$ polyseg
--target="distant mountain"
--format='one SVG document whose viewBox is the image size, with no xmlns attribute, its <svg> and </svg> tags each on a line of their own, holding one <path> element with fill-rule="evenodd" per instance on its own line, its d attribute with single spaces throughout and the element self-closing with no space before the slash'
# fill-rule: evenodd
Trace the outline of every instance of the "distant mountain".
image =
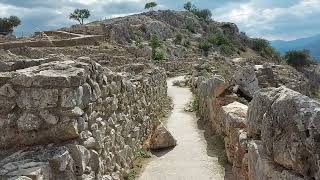
<svg viewBox="0 0 320 180">
<path fill-rule="evenodd" d="M 271 41 L 271 45 L 283 54 L 288 51 L 290 50 L 294 50 L 309 49 L 311 53 L 311 55 L 319 61 L 320 61 L 320 34 L 311 37 L 303 38 L 290 41 L 285 41 L 279 40 Z"/>
</svg>

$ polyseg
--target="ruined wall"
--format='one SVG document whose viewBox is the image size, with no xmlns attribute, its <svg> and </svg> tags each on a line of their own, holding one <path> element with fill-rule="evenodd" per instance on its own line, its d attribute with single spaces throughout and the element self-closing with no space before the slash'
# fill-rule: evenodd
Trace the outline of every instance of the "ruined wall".
<svg viewBox="0 0 320 180">
<path fill-rule="evenodd" d="M 237 102 L 239 99 L 230 89 L 234 89 L 234 87 L 228 87 L 227 83 L 219 76 L 215 76 L 210 79 L 202 77 L 192 78 L 191 84 L 199 100 L 199 114 L 204 121 L 210 125 L 215 133 L 224 137 L 225 143 L 225 147 L 228 160 L 232 165 L 232 170 L 236 179 L 265 180 L 270 179 L 279 180 L 320 179 L 319 151 L 320 117 L 320 103 L 306 96 L 285 87 L 261 89 L 254 93 L 252 101 L 247 105 Z"/>
<path fill-rule="evenodd" d="M 122 73 L 115 73 L 86 58 L 80 58 L 75 61 L 70 60 L 62 61 L 45 62 L 39 65 L 13 71 L 0 73 L 0 125 L 1 129 L 0 136 L 0 179 L 6 179 L 19 177 L 27 179 L 69 179 L 122 179 L 130 167 L 135 156 L 150 133 L 153 123 L 161 109 L 162 104 L 167 94 L 166 77 L 164 70 L 145 65 L 134 65 Z"/>
</svg>

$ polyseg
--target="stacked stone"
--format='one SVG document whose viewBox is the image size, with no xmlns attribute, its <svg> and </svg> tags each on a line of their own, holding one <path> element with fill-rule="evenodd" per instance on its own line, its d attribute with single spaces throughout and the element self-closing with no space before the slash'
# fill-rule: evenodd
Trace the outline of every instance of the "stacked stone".
<svg viewBox="0 0 320 180">
<path fill-rule="evenodd" d="M 41 178 L 48 179 L 122 179 L 130 167 L 136 153 L 149 135 L 153 124 L 162 106 L 162 101 L 167 96 L 166 75 L 162 69 L 147 67 L 137 74 L 127 73 L 114 73 L 87 58 L 80 58 L 75 61 L 56 61 L 10 72 L 0 72 L 0 126 L 2 130 L 0 134 L 0 179 L 20 178 L 35 179 Z"/>
<path fill-rule="evenodd" d="M 202 119 L 209 123 L 215 133 L 224 137 L 226 153 L 228 160 L 232 165 L 233 174 L 235 179 L 243 180 L 244 179 L 256 180 L 265 179 L 281 179 L 285 180 L 298 179 L 320 179 L 319 151 L 320 117 L 320 103 L 308 97 L 283 86 L 278 88 L 267 88 L 259 90 L 255 92 L 251 101 L 249 107 L 236 101 L 232 94 L 226 90 L 226 84 L 217 75 L 211 79 L 207 79 L 203 77 L 199 77 L 191 81 L 195 92 L 199 100 L 199 113 Z"/>
</svg>

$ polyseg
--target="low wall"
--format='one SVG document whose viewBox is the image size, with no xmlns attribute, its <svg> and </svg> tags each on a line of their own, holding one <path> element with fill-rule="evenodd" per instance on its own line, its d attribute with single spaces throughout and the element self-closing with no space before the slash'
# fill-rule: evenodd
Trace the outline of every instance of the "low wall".
<svg viewBox="0 0 320 180">
<path fill-rule="evenodd" d="M 82 37 L 70 39 L 66 39 L 49 41 L 36 41 L 20 42 L 16 42 L 0 43 L 0 49 L 8 50 L 8 49 L 24 47 L 63 47 L 72 46 L 91 45 L 96 45 L 99 41 L 103 41 L 105 37 L 101 36 L 90 36 L 88 37 Z"/>
<path fill-rule="evenodd" d="M 121 73 L 115 73 L 86 58 L 80 58 L 75 61 L 54 61 L 31 67 L 10 72 L 0 72 L 0 125 L 1 129 L 0 136 L 0 179 L 7 179 L 11 178 L 67 180 L 74 179 L 122 179 L 129 169 L 131 164 L 144 142 L 150 134 L 153 125 L 163 105 L 163 101 L 167 95 L 166 76 L 164 70 L 145 65 L 133 65 L 136 71 L 128 71 Z"/>
<path fill-rule="evenodd" d="M 202 120 L 210 125 L 215 133 L 224 137 L 225 143 L 225 147 L 228 160 L 232 165 L 232 168 L 235 179 L 244 180 L 262 180 L 272 179 L 276 180 L 281 179 L 285 180 L 320 179 L 319 142 L 320 126 L 318 126 L 320 119 L 320 103 L 315 101 L 308 97 L 285 87 L 261 89 L 254 93 L 252 101 L 247 105 L 238 102 L 239 98 L 229 90 L 235 87 L 230 86 L 219 76 L 215 76 L 209 80 L 203 77 L 192 78 L 191 83 L 193 89 L 199 100 L 199 114 Z"/>
</svg>

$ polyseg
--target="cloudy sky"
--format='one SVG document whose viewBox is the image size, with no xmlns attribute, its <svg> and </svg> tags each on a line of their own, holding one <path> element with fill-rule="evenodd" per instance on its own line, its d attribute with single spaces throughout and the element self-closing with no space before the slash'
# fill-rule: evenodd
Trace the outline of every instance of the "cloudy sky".
<svg viewBox="0 0 320 180">
<path fill-rule="evenodd" d="M 262 37 L 270 40 L 279 39 L 289 40 L 313 35 L 320 34 L 320 0 L 192 0 L 192 2 L 200 8 L 207 8 L 212 10 L 214 19 L 220 21 L 228 21 L 236 23 L 242 31 L 253 37 Z M 36 31 L 53 29 L 74 24 L 75 22 L 68 19 L 68 15 L 76 8 L 86 8 L 90 10 L 92 15 L 89 20 L 96 20 L 113 17 L 142 12 L 144 4 L 150 0 L 0 0 L 0 17 L 12 15 L 19 16 L 22 20 L 22 25 L 15 30 L 17 35 L 25 34 Z M 182 10 L 184 3 L 188 0 L 155 0 L 159 5 L 157 9 L 169 9 Z"/>
</svg>

